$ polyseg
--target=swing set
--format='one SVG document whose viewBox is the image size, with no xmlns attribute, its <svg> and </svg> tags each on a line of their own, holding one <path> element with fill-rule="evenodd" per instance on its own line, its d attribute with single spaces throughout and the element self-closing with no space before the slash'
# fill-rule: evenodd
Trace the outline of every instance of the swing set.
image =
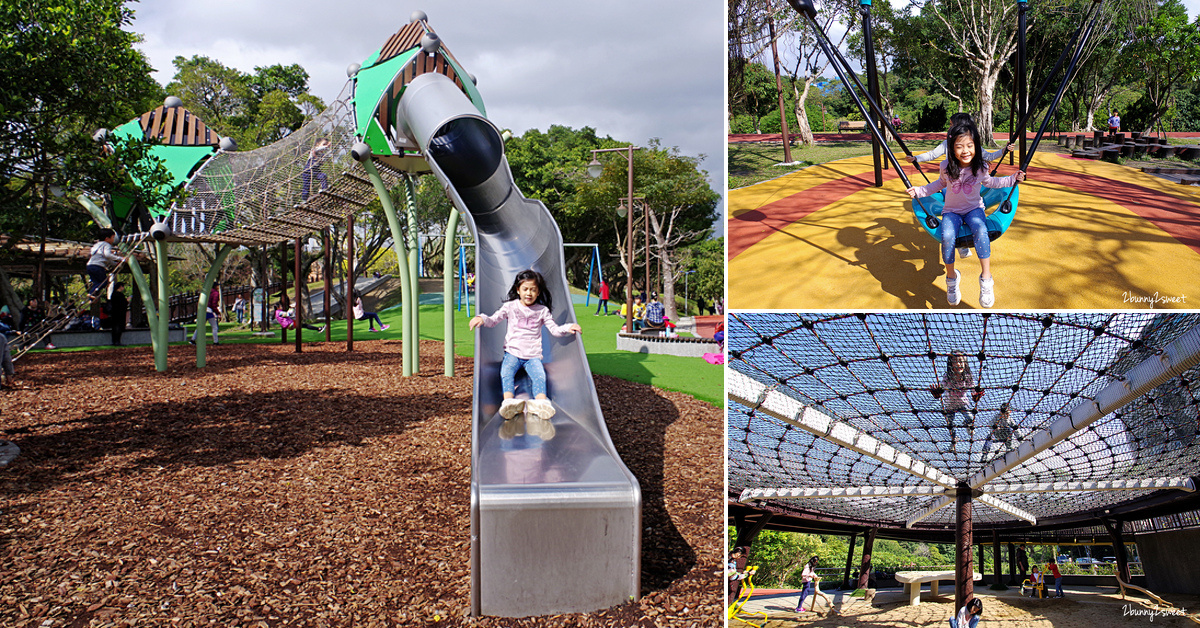
<svg viewBox="0 0 1200 628">
<path fill-rule="evenodd" d="M 816 21 L 817 11 L 812 0 L 788 0 L 792 7 L 807 19 L 816 35 L 817 41 L 863 117 L 876 145 L 886 147 L 886 138 L 876 120 L 895 138 L 907 157 L 914 155 L 870 92 L 864 88 L 845 58 Z M 1033 140 L 1030 150 L 1025 153 L 1023 140 L 1019 170 L 1025 173 L 1050 120 L 1054 115 L 1095 26 L 1103 0 L 1094 0 L 1088 15 L 1080 24 L 1032 102 L 1039 102 L 1051 80 L 1057 76 L 1072 45 L 1075 49 L 1065 74 Z M 1018 182 L 1011 187 L 982 190 L 986 211 L 991 211 L 986 217 L 989 239 L 996 240 L 1011 226 L 1019 201 Z M 914 216 L 930 236 L 940 241 L 938 231 L 944 206 L 944 196 L 934 195 L 923 199 L 917 197 L 911 205 Z M 1022 109 L 1026 100 L 1025 71 L 1026 47 L 1025 41 L 1027 0 L 1016 0 L 1018 5 L 1017 88 Z M 863 17 L 864 38 L 867 46 L 867 73 L 872 86 L 875 72 L 870 16 L 871 0 L 860 0 Z M 974 247 L 973 236 L 965 224 L 959 228 L 955 248 Z M 914 187 L 894 154 L 889 149 L 884 151 L 906 188 Z M 1032 110 L 1024 112 L 1012 136 L 1023 138 L 1032 114 Z M 880 165 L 876 160 L 876 181 L 879 186 L 882 180 Z M 928 178 L 918 164 L 917 169 L 928 183 Z M 863 94 L 861 99 L 851 85 Z"/>
</svg>

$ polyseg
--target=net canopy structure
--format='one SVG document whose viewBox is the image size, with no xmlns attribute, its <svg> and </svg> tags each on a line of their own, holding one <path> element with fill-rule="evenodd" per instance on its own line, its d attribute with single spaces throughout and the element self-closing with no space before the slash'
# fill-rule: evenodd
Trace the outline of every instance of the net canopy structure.
<svg viewBox="0 0 1200 628">
<path fill-rule="evenodd" d="M 975 529 L 1078 529 L 1110 517 L 1127 521 L 1200 510 L 1193 478 L 1200 466 L 1197 412 L 1200 394 L 1200 316 L 1145 313 L 993 314 L 803 314 L 733 313 L 728 323 L 728 468 L 731 509 L 759 509 L 787 517 L 889 529 L 899 538 L 955 528 L 954 491 L 964 485 L 973 489 Z"/>
</svg>

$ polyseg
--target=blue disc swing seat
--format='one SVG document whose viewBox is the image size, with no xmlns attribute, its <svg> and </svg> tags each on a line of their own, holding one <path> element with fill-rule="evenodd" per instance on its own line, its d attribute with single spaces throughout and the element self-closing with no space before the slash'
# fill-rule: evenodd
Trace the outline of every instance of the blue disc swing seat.
<svg viewBox="0 0 1200 628">
<path fill-rule="evenodd" d="M 1015 189 L 1011 187 L 997 188 L 982 188 L 981 193 L 985 205 L 986 223 L 990 240 L 995 241 L 1008 229 L 1014 219 L 1019 199 L 1020 189 L 1018 185 Z M 912 211 L 919 222 L 931 237 L 940 242 L 939 228 L 944 206 L 944 195 L 939 193 L 923 198 L 910 200 Z M 974 241 L 972 233 L 965 223 L 960 227 L 955 246 L 957 248 L 974 248 Z M 1012 192 L 1007 209 L 998 208 Z"/>
</svg>

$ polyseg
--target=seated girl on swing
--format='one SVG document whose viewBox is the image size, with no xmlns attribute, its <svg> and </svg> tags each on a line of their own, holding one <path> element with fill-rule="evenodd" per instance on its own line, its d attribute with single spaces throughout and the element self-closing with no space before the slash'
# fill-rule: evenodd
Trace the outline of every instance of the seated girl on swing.
<svg viewBox="0 0 1200 628">
<path fill-rule="evenodd" d="M 298 323 L 295 319 L 294 309 L 286 308 L 283 302 L 278 302 L 275 307 L 274 316 L 281 328 L 285 330 L 297 327 L 319 332 L 325 332 L 325 326 L 318 327 L 305 323 Z"/>
</svg>

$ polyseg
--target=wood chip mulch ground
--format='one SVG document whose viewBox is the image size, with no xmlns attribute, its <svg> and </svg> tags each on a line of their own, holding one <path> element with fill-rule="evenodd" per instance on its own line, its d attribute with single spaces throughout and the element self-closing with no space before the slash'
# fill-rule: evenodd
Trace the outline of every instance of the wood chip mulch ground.
<svg viewBox="0 0 1200 628">
<path fill-rule="evenodd" d="M 156 374 L 149 348 L 27 355 L 17 363 L 19 388 L 0 391 L 0 437 L 20 445 L 21 455 L 0 473 L 0 625 L 13 627 L 152 626 L 723 626 L 721 583 L 723 411 L 689 396 L 603 376 L 594 378 L 612 439 L 643 490 L 642 599 L 594 613 L 526 618 L 470 617 L 469 518 L 471 358 L 458 358 L 456 378 L 442 376 L 442 344 L 424 342 L 419 375 L 402 378 L 399 341 L 378 340 L 346 353 L 344 344 L 311 344 L 298 355 L 290 345 L 223 345 L 209 348 L 208 368 L 197 370 L 192 347 L 172 347 L 168 372 Z"/>
</svg>

